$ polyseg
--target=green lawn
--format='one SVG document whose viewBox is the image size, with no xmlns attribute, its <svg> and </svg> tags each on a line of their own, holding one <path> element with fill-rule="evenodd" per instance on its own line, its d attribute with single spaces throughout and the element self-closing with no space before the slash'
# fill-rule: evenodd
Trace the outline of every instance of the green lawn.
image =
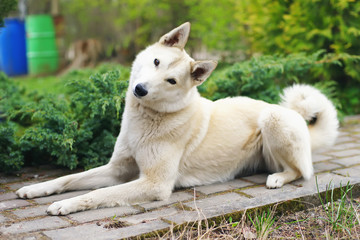
<svg viewBox="0 0 360 240">
<path fill-rule="evenodd" d="M 118 69 L 120 70 L 127 69 L 127 71 L 122 71 L 128 73 L 129 68 L 123 66 L 119 64 L 109 63 L 104 63 L 94 68 L 90 68 L 78 70 L 74 70 L 70 72 L 63 75 L 39 76 L 31 76 L 13 77 L 12 79 L 16 82 L 18 86 L 25 88 L 27 92 L 37 91 L 38 93 L 43 94 L 47 93 L 54 94 L 66 94 L 66 89 L 67 89 L 66 85 L 69 80 L 80 79 L 86 80 L 92 75 L 96 73 L 104 73 L 109 71 Z"/>
<path fill-rule="evenodd" d="M 66 81 L 64 78 L 56 76 L 45 76 L 37 77 L 28 76 L 24 77 L 20 77 L 12 78 L 20 87 L 24 87 L 28 92 L 37 91 L 41 94 L 48 93 L 56 94 L 60 94 L 65 92 L 65 85 Z"/>
</svg>

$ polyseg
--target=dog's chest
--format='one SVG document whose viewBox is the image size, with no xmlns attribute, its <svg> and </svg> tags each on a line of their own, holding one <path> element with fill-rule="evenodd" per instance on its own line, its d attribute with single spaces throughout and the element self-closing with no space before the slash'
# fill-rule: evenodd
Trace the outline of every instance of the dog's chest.
<svg viewBox="0 0 360 240">
<path fill-rule="evenodd" d="M 151 116 L 151 117 L 138 114 L 131 117 L 128 122 L 126 131 L 131 148 L 140 148 L 143 146 L 147 146 L 155 144 L 160 144 L 166 141 L 174 141 L 184 134 L 183 128 L 179 127 L 178 122 L 175 122 L 165 116 Z"/>
</svg>

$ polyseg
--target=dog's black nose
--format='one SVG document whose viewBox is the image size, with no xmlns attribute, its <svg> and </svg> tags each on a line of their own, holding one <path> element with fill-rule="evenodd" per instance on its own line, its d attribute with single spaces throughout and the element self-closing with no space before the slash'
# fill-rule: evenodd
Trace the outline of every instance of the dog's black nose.
<svg viewBox="0 0 360 240">
<path fill-rule="evenodd" d="M 143 96 L 147 95 L 148 91 L 146 90 L 142 84 L 137 84 L 135 88 L 135 95 L 139 97 L 143 97 Z"/>
</svg>

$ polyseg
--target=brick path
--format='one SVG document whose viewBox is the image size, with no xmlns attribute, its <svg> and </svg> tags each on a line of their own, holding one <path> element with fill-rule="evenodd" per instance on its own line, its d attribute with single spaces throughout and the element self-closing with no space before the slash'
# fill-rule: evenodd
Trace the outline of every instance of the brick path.
<svg viewBox="0 0 360 240">
<path fill-rule="evenodd" d="M 171 226 L 206 218 L 211 218 L 227 214 L 240 212 L 243 210 L 281 202 L 288 203 L 290 199 L 306 203 L 316 202 L 317 194 L 315 179 L 306 182 L 298 180 L 279 189 L 265 189 L 266 174 L 262 174 L 240 178 L 229 182 L 178 190 L 174 192 L 168 201 L 160 201 L 123 207 L 100 209 L 76 213 L 65 216 L 49 216 L 44 212 L 50 203 L 82 194 L 89 191 L 72 192 L 29 200 L 17 199 L 14 191 L 22 186 L 54 178 L 70 173 L 48 167 L 39 169 L 27 168 L 17 175 L 12 176 L 0 175 L 0 239 L 24 239 L 28 240 L 43 239 L 117 239 L 142 235 L 151 232 L 167 229 Z M 325 191 L 330 186 L 337 188 L 349 182 L 354 186 L 355 194 L 359 195 L 360 185 L 360 116 L 347 118 L 335 146 L 324 152 L 313 154 L 313 160 L 320 191 Z M 118 222 L 118 220 L 126 225 L 119 228 L 106 228 L 109 224 Z"/>
</svg>

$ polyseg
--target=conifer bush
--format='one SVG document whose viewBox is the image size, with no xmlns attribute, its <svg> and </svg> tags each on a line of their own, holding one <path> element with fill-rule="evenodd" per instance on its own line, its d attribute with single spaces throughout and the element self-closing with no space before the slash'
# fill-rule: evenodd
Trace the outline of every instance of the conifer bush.
<svg viewBox="0 0 360 240">
<path fill-rule="evenodd" d="M 72 80 L 68 81 L 68 91 L 66 95 L 39 95 L 35 93 L 26 94 L 23 90 L 19 88 L 4 75 L 0 75 L 0 83 L 13 93 L 10 95 L 6 90 L 0 92 L 0 109 L 5 112 L 6 121 L 0 124 L 0 165 L 2 170 L 7 171 L 18 170 L 25 162 L 34 165 L 52 163 L 72 169 L 77 167 L 92 168 L 106 163 L 111 155 L 119 129 L 124 105 L 125 93 L 128 85 L 129 69 L 124 67 L 117 70 L 92 75 L 88 80 L 82 78 L 82 72 L 80 71 L 69 74 Z"/>
<path fill-rule="evenodd" d="M 282 89 L 296 83 L 304 83 L 313 85 L 318 88 L 328 96 L 334 103 L 338 109 L 340 117 L 345 114 L 355 114 L 354 110 L 359 109 L 360 103 L 355 101 L 348 105 L 349 97 L 343 97 L 343 93 L 339 90 L 337 82 L 333 80 L 331 75 L 325 74 L 323 69 L 338 66 L 342 66 L 344 60 L 355 63 L 360 61 L 360 57 L 346 54 L 327 54 L 321 50 L 309 55 L 302 53 L 290 54 L 286 56 L 278 55 L 254 57 L 247 61 L 239 62 L 221 69 L 213 73 L 209 79 L 202 85 L 199 88 L 202 95 L 210 99 L 215 100 L 231 96 L 247 96 L 255 99 L 259 99 L 271 103 L 278 103 L 280 99 L 279 97 Z"/>
</svg>

